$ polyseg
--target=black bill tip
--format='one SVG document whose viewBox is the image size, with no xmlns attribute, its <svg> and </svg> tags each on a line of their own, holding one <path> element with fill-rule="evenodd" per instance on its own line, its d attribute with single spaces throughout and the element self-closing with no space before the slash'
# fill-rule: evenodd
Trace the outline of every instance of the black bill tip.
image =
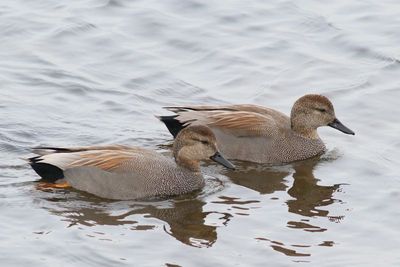
<svg viewBox="0 0 400 267">
<path fill-rule="evenodd" d="M 229 169 L 234 170 L 235 170 L 235 166 L 229 161 L 223 157 L 220 153 L 220 152 L 217 151 L 214 155 L 210 157 L 210 159 L 220 164 Z"/>
<path fill-rule="evenodd" d="M 352 135 L 356 135 L 355 134 L 352 130 L 348 128 L 344 125 L 337 119 L 335 118 L 333 122 L 332 122 L 327 125 L 338 130 L 344 133 Z"/>
</svg>

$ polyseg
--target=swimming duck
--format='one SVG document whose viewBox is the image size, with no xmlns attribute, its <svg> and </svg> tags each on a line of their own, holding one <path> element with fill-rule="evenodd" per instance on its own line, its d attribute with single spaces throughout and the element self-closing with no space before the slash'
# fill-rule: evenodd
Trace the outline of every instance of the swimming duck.
<svg viewBox="0 0 400 267">
<path fill-rule="evenodd" d="M 305 159 L 322 154 L 326 149 L 324 144 L 317 132 L 317 128 L 324 126 L 329 126 L 345 133 L 354 135 L 354 132 L 342 124 L 336 117 L 333 105 L 327 97 L 315 94 L 309 94 L 301 97 L 293 105 L 290 117 L 274 109 L 251 104 L 216 106 L 186 106 L 166 107 L 164 108 L 177 114 L 175 115 L 158 117 L 167 127 L 170 132 L 174 137 L 184 128 L 193 125 L 206 125 L 211 128 L 216 136 L 221 152 L 229 159 L 235 159 L 260 163 L 277 164 L 282 164 Z"/>
<path fill-rule="evenodd" d="M 75 188 L 104 198 L 125 200 L 126 199 L 138 199 L 161 198 L 188 193 L 195 190 L 200 189 L 204 186 L 204 179 L 200 171 L 200 161 L 210 158 L 228 168 L 233 169 L 234 165 L 225 159 L 218 151 L 215 135 L 207 126 L 189 126 L 182 130 L 176 137 L 173 147 L 173 153 L 175 161 L 154 151 L 138 147 L 131 147 L 118 145 L 68 148 L 39 147 L 32 151 L 40 156 L 29 158 L 29 163 L 38 175 L 45 181 L 56 183 L 66 183 Z"/>
</svg>

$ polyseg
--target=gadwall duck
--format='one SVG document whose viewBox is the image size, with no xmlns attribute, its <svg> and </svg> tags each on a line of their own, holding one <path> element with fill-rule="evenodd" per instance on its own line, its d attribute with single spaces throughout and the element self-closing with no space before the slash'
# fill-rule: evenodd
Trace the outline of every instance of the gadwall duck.
<svg viewBox="0 0 400 267">
<path fill-rule="evenodd" d="M 166 126 L 174 137 L 184 128 L 190 125 L 206 125 L 211 128 L 215 135 L 221 151 L 227 158 L 260 163 L 277 164 L 287 163 L 308 158 L 322 154 L 325 150 L 325 146 L 317 132 L 317 128 L 323 126 L 329 126 L 348 134 L 354 135 L 354 132 L 345 126 L 336 118 L 333 106 L 327 97 L 314 94 L 308 94 L 298 99 L 293 105 L 290 117 L 280 112 L 270 108 L 254 105 L 194 106 L 164 107 L 177 115 L 158 117 Z"/>
<path fill-rule="evenodd" d="M 190 126 L 181 131 L 176 137 L 173 147 L 173 153 L 175 161 L 156 152 L 142 148 L 116 145 L 112 146 L 79 147 L 75 148 L 61 148 L 39 147 L 32 151 L 40 156 L 29 158 L 29 163 L 36 172 L 44 181 L 56 183 L 65 183 L 77 189 L 108 199 L 138 199 L 161 198 L 188 193 L 204 187 L 204 180 L 200 170 L 200 161 L 210 158 L 228 168 L 233 169 L 233 164 L 226 160 L 218 151 L 215 135 L 207 126 Z"/>
</svg>

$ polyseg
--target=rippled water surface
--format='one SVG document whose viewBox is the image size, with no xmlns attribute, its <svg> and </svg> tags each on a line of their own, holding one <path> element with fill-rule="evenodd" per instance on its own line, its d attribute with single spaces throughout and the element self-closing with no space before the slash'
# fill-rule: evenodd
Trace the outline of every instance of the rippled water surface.
<svg viewBox="0 0 400 267">
<path fill-rule="evenodd" d="M 33 1 L 2 0 L 0 7 L 0 266 L 307 266 L 400 266 L 400 180 L 399 176 L 400 122 L 400 1 L 319 1 L 315 0 L 231 1 L 143 1 L 94 0 L 76 1 L 37 0 Z M 328 147 L 327 153 L 319 158 L 276 167 L 236 162 L 239 170 L 231 172 L 212 164 L 204 167 L 208 183 L 203 191 L 174 199 L 154 202 L 108 201 L 74 190 L 45 190 L 37 188 L 37 176 L 21 158 L 29 156 L 29 148 L 38 145 L 69 146 L 115 143 L 137 145 L 167 152 L 171 139 L 167 129 L 152 115 L 168 113 L 161 107 L 182 104 L 253 103 L 272 107 L 288 113 L 294 101 L 304 93 L 320 92 L 333 100 L 339 119 L 357 133 L 350 137 L 330 128 L 318 130 Z"/>
</svg>

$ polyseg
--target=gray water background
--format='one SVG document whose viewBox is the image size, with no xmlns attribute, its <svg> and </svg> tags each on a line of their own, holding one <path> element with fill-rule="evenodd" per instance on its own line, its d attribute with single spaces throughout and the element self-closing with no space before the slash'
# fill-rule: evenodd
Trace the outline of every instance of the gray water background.
<svg viewBox="0 0 400 267">
<path fill-rule="evenodd" d="M 372 1 L 262 0 L 246 1 L 143 1 L 109 1 L 1 0 L 0 8 L 0 266 L 323 266 L 400 266 L 400 180 L 399 176 L 400 122 L 400 1 Z M 118 143 L 142 146 L 167 153 L 171 138 L 165 127 L 154 118 L 153 114 L 169 114 L 161 108 L 169 105 L 192 104 L 254 103 L 275 108 L 288 114 L 295 99 L 307 93 L 322 93 L 333 101 L 339 119 L 357 133 L 350 137 L 328 127 L 318 130 L 329 150 L 320 158 L 282 166 L 271 167 L 237 162 L 238 172 L 229 172 L 215 165 L 205 166 L 207 185 L 203 191 L 171 200 L 153 202 L 107 201 L 73 190 L 38 190 L 36 181 L 38 177 L 22 159 L 30 154 L 29 148 L 39 145 L 70 146 Z"/>
</svg>

